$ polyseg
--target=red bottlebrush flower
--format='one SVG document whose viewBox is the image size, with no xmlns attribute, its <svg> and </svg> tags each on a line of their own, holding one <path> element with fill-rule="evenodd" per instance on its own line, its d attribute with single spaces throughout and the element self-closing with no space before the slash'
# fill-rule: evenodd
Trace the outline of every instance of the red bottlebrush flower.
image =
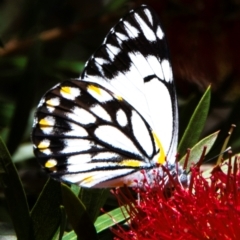
<svg viewBox="0 0 240 240">
<path fill-rule="evenodd" d="M 239 165 L 235 161 L 234 166 L 228 165 L 228 172 L 225 174 L 219 166 L 214 168 L 210 175 L 210 178 L 205 179 L 198 166 L 192 167 L 189 187 L 185 188 L 175 179 L 170 179 L 174 188 L 170 195 L 166 193 L 165 185 L 163 180 L 153 188 L 146 185 L 146 189 L 137 189 L 140 196 L 140 201 L 124 203 L 128 205 L 128 212 L 130 216 L 129 227 L 127 231 L 119 226 L 118 230 L 113 230 L 116 235 L 116 239 L 133 240 L 131 239 L 141 240 L 180 239 L 188 240 L 197 239 L 240 239 L 240 178 Z"/>
</svg>

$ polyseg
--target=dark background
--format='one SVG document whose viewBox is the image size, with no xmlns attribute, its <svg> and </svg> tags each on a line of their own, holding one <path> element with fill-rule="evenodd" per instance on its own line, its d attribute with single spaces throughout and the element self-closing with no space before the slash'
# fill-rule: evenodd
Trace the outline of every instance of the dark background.
<svg viewBox="0 0 240 240">
<path fill-rule="evenodd" d="M 109 30 L 121 17 L 131 9 L 143 3 L 150 5 L 158 14 L 167 36 L 179 101 L 180 119 L 180 138 L 196 105 L 207 87 L 211 84 L 212 88 L 212 100 L 208 119 L 203 134 L 205 136 L 219 129 L 223 130 L 216 145 L 217 152 L 231 124 L 235 123 L 237 127 L 231 139 L 231 145 L 236 154 L 240 149 L 239 125 L 240 83 L 240 0 L 211 0 L 207 1 L 171 0 L 128 1 L 124 0 L 81 0 L 50 0 L 46 1 L 38 0 L 0 0 L 0 7 L 0 125 L 0 135 L 6 143 L 12 155 L 24 184 L 30 204 L 35 201 L 35 196 L 39 193 L 46 178 L 33 155 L 30 140 L 31 129 L 34 110 L 42 95 L 55 84 L 66 79 L 78 77 L 86 61 L 101 43 Z M 0 221 L 7 221 L 9 217 L 5 209 L 2 192 L 0 190 Z"/>
</svg>

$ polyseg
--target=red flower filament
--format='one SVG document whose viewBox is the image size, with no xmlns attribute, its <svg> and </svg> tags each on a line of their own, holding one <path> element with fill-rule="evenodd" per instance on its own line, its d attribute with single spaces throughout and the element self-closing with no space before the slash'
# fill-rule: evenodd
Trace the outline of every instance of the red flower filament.
<svg viewBox="0 0 240 240">
<path fill-rule="evenodd" d="M 209 179 L 205 179 L 199 169 L 199 166 L 192 167 L 190 183 L 188 188 L 184 188 L 177 180 L 171 179 L 174 189 L 170 196 L 166 193 L 166 189 L 163 179 L 152 188 L 146 185 L 145 189 L 138 189 L 140 197 L 140 201 L 135 203 L 123 202 L 129 206 L 128 210 L 130 217 L 129 229 L 125 230 L 121 227 L 117 230 L 113 230 L 118 237 L 116 239 L 158 240 L 163 239 L 230 239 L 240 239 L 240 177 L 239 168 L 236 159 L 233 168 L 229 165 L 227 175 L 218 167 L 214 168 Z"/>
</svg>

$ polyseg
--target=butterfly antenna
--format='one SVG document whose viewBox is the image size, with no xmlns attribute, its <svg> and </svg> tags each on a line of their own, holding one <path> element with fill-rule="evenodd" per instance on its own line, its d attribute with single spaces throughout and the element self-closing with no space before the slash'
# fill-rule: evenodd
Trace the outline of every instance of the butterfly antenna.
<svg viewBox="0 0 240 240">
<path fill-rule="evenodd" d="M 231 146 L 229 146 L 229 147 L 219 154 L 218 154 L 215 156 L 211 158 L 204 162 L 204 164 L 210 162 L 215 159 L 218 158 L 217 164 L 215 165 L 218 165 L 219 158 L 220 156 L 220 160 L 222 157 L 224 153 L 225 155 L 225 153 L 230 151 L 231 150 Z M 221 162 L 221 160 L 219 161 Z"/>
</svg>

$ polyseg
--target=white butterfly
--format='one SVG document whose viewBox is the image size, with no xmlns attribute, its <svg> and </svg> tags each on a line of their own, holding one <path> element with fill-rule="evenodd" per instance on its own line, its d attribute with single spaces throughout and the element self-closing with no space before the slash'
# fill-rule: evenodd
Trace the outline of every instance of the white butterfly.
<svg viewBox="0 0 240 240">
<path fill-rule="evenodd" d="M 41 164 L 54 178 L 78 184 L 85 187 L 113 187 L 125 184 L 129 186 L 136 186 L 136 180 L 142 180 L 143 174 L 139 172 L 143 168 L 151 182 L 151 174 L 158 169 L 159 164 L 165 164 L 166 158 L 171 166 L 174 164 L 178 137 L 178 116 L 176 96 L 171 66 L 169 59 L 164 35 L 157 16 L 155 12 L 145 5 L 131 11 L 112 28 L 100 47 L 87 62 L 84 70 L 79 79 L 69 80 L 55 86 L 43 96 L 38 106 L 34 121 L 32 137 L 35 155 L 39 158 Z"/>
</svg>

